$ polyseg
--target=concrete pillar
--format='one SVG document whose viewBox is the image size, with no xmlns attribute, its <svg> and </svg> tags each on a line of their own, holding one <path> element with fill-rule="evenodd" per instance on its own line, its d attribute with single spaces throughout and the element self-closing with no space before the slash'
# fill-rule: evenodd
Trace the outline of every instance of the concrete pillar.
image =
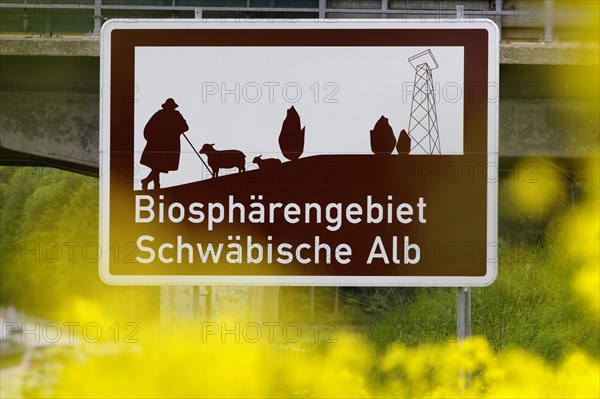
<svg viewBox="0 0 600 399">
<path fill-rule="evenodd" d="M 249 319 L 253 322 L 279 322 L 279 299 L 280 291 L 279 287 L 252 287 L 251 315 Z"/>
<path fill-rule="evenodd" d="M 280 291 L 279 287 L 214 286 L 210 287 L 202 286 L 161 286 L 160 319 L 161 334 L 168 335 L 186 330 L 191 327 L 196 328 L 203 322 L 225 320 L 231 321 L 274 322 L 279 321 L 279 299 Z"/>
</svg>

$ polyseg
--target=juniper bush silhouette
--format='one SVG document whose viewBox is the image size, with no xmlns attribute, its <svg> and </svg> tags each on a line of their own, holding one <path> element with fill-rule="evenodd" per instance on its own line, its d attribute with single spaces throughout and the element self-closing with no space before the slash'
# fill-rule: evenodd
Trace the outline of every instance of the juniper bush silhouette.
<svg viewBox="0 0 600 399">
<path fill-rule="evenodd" d="M 399 135 L 398 140 L 396 144 L 397 153 L 400 155 L 408 155 L 410 151 L 411 143 L 411 139 L 406 130 L 402 129 Z"/>
<path fill-rule="evenodd" d="M 391 154 L 396 146 L 396 140 L 392 129 L 387 118 L 382 115 L 370 132 L 370 139 L 371 149 L 374 154 Z"/>
<path fill-rule="evenodd" d="M 305 138 L 305 127 L 301 127 L 300 117 L 294 106 L 293 106 L 287 110 L 287 114 L 282 126 L 279 138 L 279 143 L 282 153 L 288 160 L 292 161 L 298 159 L 303 153 Z"/>
</svg>

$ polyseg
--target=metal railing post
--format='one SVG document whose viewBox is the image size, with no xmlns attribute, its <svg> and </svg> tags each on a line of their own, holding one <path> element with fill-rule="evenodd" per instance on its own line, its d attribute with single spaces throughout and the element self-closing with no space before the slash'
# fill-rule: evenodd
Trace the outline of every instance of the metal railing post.
<svg viewBox="0 0 600 399">
<path fill-rule="evenodd" d="M 387 18 L 388 16 L 388 0 L 382 0 L 382 7 L 381 5 L 382 12 L 381 17 L 383 18 Z"/>
<path fill-rule="evenodd" d="M 95 0 L 94 5 L 94 23 L 93 34 L 95 35 L 99 35 L 100 33 L 101 28 L 102 24 L 102 1 L 100 0 Z"/>
<path fill-rule="evenodd" d="M 544 5 L 544 41 L 550 42 L 554 40 L 554 0 L 545 0 Z"/>
<path fill-rule="evenodd" d="M 496 0 L 495 3 L 495 7 L 496 15 L 495 20 L 497 27 L 498 25 L 500 35 L 499 36 L 501 41 L 502 33 L 502 18 L 503 4 L 503 0 Z"/>
<path fill-rule="evenodd" d="M 326 0 L 319 0 L 319 19 L 322 20 L 326 18 Z"/>
<path fill-rule="evenodd" d="M 462 4 L 457 4 L 456 7 L 456 19 L 459 21 L 463 20 L 464 16 L 464 5 Z"/>
</svg>

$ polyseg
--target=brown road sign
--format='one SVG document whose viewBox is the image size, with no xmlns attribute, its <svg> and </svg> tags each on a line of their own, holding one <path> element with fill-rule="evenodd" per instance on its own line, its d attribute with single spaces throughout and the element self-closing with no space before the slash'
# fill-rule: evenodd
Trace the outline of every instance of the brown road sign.
<svg viewBox="0 0 600 399">
<path fill-rule="evenodd" d="M 497 265 L 498 30 L 488 19 L 463 22 L 423 22 L 369 21 L 240 23 L 174 20 L 156 21 L 122 21 L 108 21 L 102 30 L 101 71 L 101 277 L 109 284 L 212 284 L 398 286 L 483 286 L 495 281 Z"/>
</svg>

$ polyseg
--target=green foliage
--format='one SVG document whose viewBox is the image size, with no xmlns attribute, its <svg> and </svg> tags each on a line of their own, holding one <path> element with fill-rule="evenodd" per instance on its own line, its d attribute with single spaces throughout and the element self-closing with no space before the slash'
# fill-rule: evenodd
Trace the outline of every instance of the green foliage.
<svg viewBox="0 0 600 399">
<path fill-rule="evenodd" d="M 1 234 L 0 257 L 0 301 L 2 305 L 15 304 L 21 310 L 44 317 L 57 317 L 61 310 L 76 298 L 84 297 L 103 304 L 115 319 L 120 315 L 140 317 L 138 304 L 142 301 L 147 312 L 158 313 L 158 289 L 151 287 L 108 287 L 98 279 L 98 184 L 97 180 L 65 172 L 46 175 L 31 168 L 0 168 L 0 228 Z M 472 333 L 486 337 L 495 352 L 513 346 L 529 349 L 552 361 L 561 359 L 574 348 L 580 348 L 595 356 L 600 354 L 599 327 L 596 319 L 573 293 L 571 282 L 579 267 L 579 260 L 566 252 L 558 240 L 545 239 L 523 242 L 519 239 L 500 240 L 499 277 L 490 287 L 472 289 Z M 379 353 L 384 353 L 393 342 L 400 341 L 409 346 L 441 341 L 454 342 L 456 331 L 456 290 L 445 288 L 339 288 L 338 311 L 335 315 L 335 289 L 331 287 L 316 287 L 313 306 L 314 314 L 310 314 L 310 289 L 306 287 L 284 287 L 281 307 L 283 317 L 301 322 L 336 321 L 345 323 L 355 330 L 365 331 Z M 551 221 L 545 224 L 550 232 L 557 227 Z"/>
<path fill-rule="evenodd" d="M 538 184 L 520 184 L 509 176 L 500 182 L 500 208 L 499 272 L 497 280 L 490 287 L 472 288 L 472 334 L 484 336 L 496 353 L 511 347 L 526 348 L 551 361 L 559 361 L 576 348 L 583 349 L 596 358 L 600 355 L 600 327 L 594 310 L 575 289 L 574 282 L 584 266 L 589 268 L 591 277 L 598 266 L 597 209 L 597 163 L 591 162 L 590 182 L 581 176 L 572 184 L 565 184 L 560 173 L 547 170 L 540 172 Z M 398 303 L 373 318 L 373 323 L 369 336 L 381 353 L 393 342 L 398 340 L 410 346 L 436 341 L 454 341 L 456 334 L 456 289 L 420 288 L 409 301 Z M 528 202 L 528 213 L 516 207 L 515 201 Z M 586 193 L 565 197 L 566 193 L 572 193 L 574 188 Z M 591 280 L 588 287 L 595 287 L 597 299 L 597 286 Z"/>
<path fill-rule="evenodd" d="M 516 346 L 530 350 L 552 361 L 558 361 L 575 348 L 582 348 L 595 357 L 600 355 L 600 331 L 597 320 L 573 294 L 570 282 L 574 273 L 578 269 L 577 260 L 566 257 L 559 247 L 551 246 L 542 247 L 516 243 L 500 242 L 499 277 L 490 287 L 472 289 L 472 335 L 483 335 L 497 352 L 507 347 Z M 381 320 L 375 320 L 368 336 L 382 352 L 393 342 L 398 340 L 408 345 L 414 345 L 442 341 L 453 342 L 456 334 L 456 289 L 434 289 L 420 288 L 413 299 L 392 309 Z"/>
<path fill-rule="evenodd" d="M 493 342 L 495 349 L 502 349 L 506 344 L 514 343 L 530 348 L 551 360 L 557 360 L 573 348 L 578 347 L 586 350 L 597 356 L 599 352 L 599 330 L 597 319 L 573 292 L 572 282 L 574 274 L 580 269 L 579 260 L 566 255 L 563 246 L 551 242 L 542 247 L 530 247 L 520 248 L 521 257 L 503 263 L 503 277 L 498 279 L 498 283 L 485 290 L 479 302 L 502 303 L 499 309 L 510 309 L 514 316 L 495 322 L 503 324 L 495 325 L 491 323 L 486 323 L 486 332 L 510 323 L 514 325 L 513 330 L 519 333 L 515 338 L 501 342 Z"/>
<path fill-rule="evenodd" d="M 157 288 L 147 287 L 138 288 L 110 287 L 101 282 L 98 276 L 98 264 L 101 254 L 98 247 L 98 180 L 68 172 L 42 168 L 26 168 L 4 167 L 0 169 L 0 215 L 1 245 L 0 288 L 2 305 L 15 304 L 19 310 L 38 316 L 60 319 L 69 316 L 65 312 L 76 298 L 93 298 L 109 306 L 116 317 L 140 317 L 136 309 L 136 304 L 140 299 L 145 301 L 145 309 L 158 309 Z"/>
</svg>

